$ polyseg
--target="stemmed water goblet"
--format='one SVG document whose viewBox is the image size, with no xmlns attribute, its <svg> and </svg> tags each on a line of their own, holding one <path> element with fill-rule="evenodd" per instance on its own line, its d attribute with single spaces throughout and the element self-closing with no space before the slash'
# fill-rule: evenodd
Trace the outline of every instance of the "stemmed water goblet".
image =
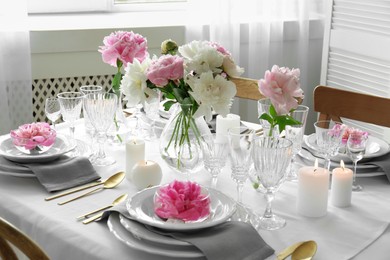
<svg viewBox="0 0 390 260">
<path fill-rule="evenodd" d="M 97 138 L 99 145 L 99 149 L 98 154 L 91 159 L 91 163 L 98 166 L 105 166 L 113 164 L 116 160 L 114 158 L 106 156 L 104 149 L 104 145 L 107 138 L 107 132 L 112 123 L 117 107 L 117 96 L 113 93 L 92 93 L 85 96 L 84 101 L 84 107 L 87 113 L 96 132 Z"/>
<path fill-rule="evenodd" d="M 353 162 L 354 166 L 353 175 L 353 179 L 352 190 L 355 191 L 359 191 L 364 190 L 362 186 L 356 183 L 356 178 L 357 164 L 364 156 L 366 148 L 368 137 L 367 133 L 358 131 L 349 134 L 348 140 L 346 145 L 348 157 L 349 156 Z"/>
<path fill-rule="evenodd" d="M 212 183 L 211 188 L 217 188 L 217 182 L 218 176 L 221 172 L 226 163 L 228 152 L 228 145 L 227 138 L 219 138 L 219 136 L 215 134 L 206 134 L 202 136 L 200 143 L 203 155 L 204 166 L 209 173 L 211 174 L 212 178 Z"/>
<path fill-rule="evenodd" d="M 80 92 L 84 94 L 85 95 L 92 93 L 101 93 L 103 88 L 101 87 L 103 86 L 93 85 L 86 85 L 80 87 Z M 85 113 L 85 108 L 83 108 L 83 112 L 84 120 L 86 131 L 92 138 L 90 139 L 93 139 L 94 131 L 94 127 L 93 127 L 89 118 L 86 112 Z"/>
<path fill-rule="evenodd" d="M 293 119 L 297 120 L 301 124 L 293 125 L 287 125 L 285 129 L 285 137 L 293 142 L 293 153 L 291 161 L 290 168 L 287 173 L 286 180 L 291 180 L 289 181 L 297 180 L 297 175 L 296 168 L 294 167 L 296 155 L 299 153 L 302 148 L 302 143 L 305 130 L 306 122 L 309 109 L 308 107 L 303 105 L 299 105 L 294 111 L 289 114 Z"/>
<path fill-rule="evenodd" d="M 69 124 L 70 136 L 70 142 L 72 145 L 76 145 L 76 142 L 74 137 L 75 127 L 75 121 L 80 118 L 81 111 L 83 98 L 84 98 L 84 94 L 80 92 L 62 92 L 57 95 L 60 104 L 62 117 L 65 122 Z"/>
<path fill-rule="evenodd" d="M 61 111 L 60 104 L 57 98 L 53 97 L 48 97 L 50 98 L 46 98 L 45 103 L 45 113 L 47 117 L 52 123 L 54 130 L 55 128 L 55 123 L 61 116 Z"/>
<path fill-rule="evenodd" d="M 249 171 L 252 164 L 251 152 L 253 144 L 254 131 L 248 131 L 247 127 L 239 126 L 241 127 L 235 127 L 228 129 L 229 154 L 232 174 L 231 175 L 232 179 L 236 182 L 237 186 L 237 202 L 242 204 L 242 193 L 244 184 L 249 177 Z"/>
<path fill-rule="evenodd" d="M 257 221 L 259 229 L 274 230 L 284 227 L 286 223 L 286 220 L 274 214 L 272 210 L 272 202 L 276 192 L 283 181 L 286 173 L 286 170 L 290 162 L 292 154 L 292 141 L 284 138 L 266 137 L 255 137 L 253 141 L 252 156 L 257 177 L 260 183 L 265 189 L 264 194 L 267 204 L 265 212 Z"/>
<path fill-rule="evenodd" d="M 330 158 L 337 155 L 342 141 L 342 137 L 345 130 L 345 126 L 341 123 L 327 120 L 318 121 L 314 124 L 315 128 L 316 140 L 316 147 L 318 150 L 319 154 L 323 156 L 325 160 L 324 165 L 324 169 L 330 170 Z"/>
</svg>

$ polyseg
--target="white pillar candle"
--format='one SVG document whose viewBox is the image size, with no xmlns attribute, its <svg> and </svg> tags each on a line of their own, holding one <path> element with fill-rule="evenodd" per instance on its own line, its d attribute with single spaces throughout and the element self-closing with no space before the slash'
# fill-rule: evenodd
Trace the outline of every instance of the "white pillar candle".
<svg viewBox="0 0 390 260">
<path fill-rule="evenodd" d="M 134 138 L 126 143 L 126 177 L 130 182 L 132 179 L 131 175 L 132 173 L 132 169 L 135 164 L 140 161 L 145 160 L 145 144 L 144 140 Z"/>
<path fill-rule="evenodd" d="M 241 126 L 240 125 L 240 117 L 239 115 L 231 114 L 227 114 L 227 116 L 225 117 L 218 115 L 216 119 L 216 136 L 217 134 L 216 140 L 219 141 L 227 141 L 227 139 L 228 129 Z"/>
<path fill-rule="evenodd" d="M 329 180 L 329 173 L 326 169 L 317 167 L 318 163 L 316 159 L 316 164 L 314 167 L 306 166 L 299 169 L 298 176 L 298 186 L 297 207 L 297 211 L 302 215 L 309 217 L 320 217 L 326 215 L 327 211 L 328 196 Z"/>
<path fill-rule="evenodd" d="M 142 161 L 137 162 L 132 169 L 132 181 L 139 190 L 141 190 L 145 188 L 155 186 L 159 184 L 160 184 L 162 177 L 162 172 L 161 168 L 158 163 L 155 162 L 150 160 L 144 161 L 146 160 L 142 160 Z"/>
<path fill-rule="evenodd" d="M 343 161 L 341 159 L 340 166 L 342 167 L 333 169 L 332 174 L 331 197 L 331 201 L 332 205 L 339 207 L 347 207 L 351 205 L 352 188 L 353 178 L 353 173 L 351 169 L 345 168 Z"/>
</svg>

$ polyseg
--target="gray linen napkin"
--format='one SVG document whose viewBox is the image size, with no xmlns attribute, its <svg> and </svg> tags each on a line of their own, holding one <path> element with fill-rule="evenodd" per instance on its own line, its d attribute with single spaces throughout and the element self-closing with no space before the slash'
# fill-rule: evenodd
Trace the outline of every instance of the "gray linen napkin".
<svg viewBox="0 0 390 260">
<path fill-rule="evenodd" d="M 4 167 L 15 167 L 21 171 L 25 172 L 24 167 L 28 172 L 28 170 L 35 174 L 41 184 L 50 192 L 57 191 L 77 186 L 99 179 L 100 177 L 96 172 L 89 160 L 85 157 L 74 157 L 62 156 L 55 160 L 43 163 L 30 163 L 26 164 L 14 163 L 0 156 L 0 164 L 4 164 Z"/>
<path fill-rule="evenodd" d="M 189 232 L 176 232 L 159 229 L 146 225 L 144 225 L 147 229 L 161 235 L 172 237 L 176 239 L 188 242 L 195 246 L 202 251 L 205 256 L 208 260 L 260 260 L 265 259 L 272 255 L 274 251 L 261 237 L 255 229 L 250 224 L 236 221 L 229 221 L 216 226 Z M 115 211 L 118 212 L 127 218 L 134 221 L 128 212 L 124 203 L 122 203 L 104 212 L 102 219 L 107 218 L 111 212 Z"/>
<path fill-rule="evenodd" d="M 360 164 L 362 165 L 375 165 L 379 167 L 383 170 L 387 177 L 390 182 L 390 153 L 388 153 L 379 157 L 376 157 L 370 160 L 363 163 Z"/>
</svg>

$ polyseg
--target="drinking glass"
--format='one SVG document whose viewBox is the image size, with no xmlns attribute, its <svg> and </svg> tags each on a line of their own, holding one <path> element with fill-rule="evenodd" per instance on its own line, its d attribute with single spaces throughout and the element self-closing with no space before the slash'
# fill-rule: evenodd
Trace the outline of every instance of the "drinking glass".
<svg viewBox="0 0 390 260">
<path fill-rule="evenodd" d="M 52 123 L 54 130 L 55 128 L 55 122 L 61 117 L 61 113 L 60 106 L 58 99 L 53 97 L 49 97 L 51 98 L 46 98 L 45 103 L 45 113 L 47 117 Z"/>
<path fill-rule="evenodd" d="M 318 121 L 314 123 L 316 135 L 316 147 L 320 155 L 325 158 L 324 167 L 325 169 L 330 170 L 330 158 L 337 155 L 341 144 L 343 134 L 345 130 L 345 126 L 342 123 L 338 122 L 324 120 L 322 121 Z"/>
<path fill-rule="evenodd" d="M 226 139 L 222 139 L 218 138 L 216 134 L 206 134 L 202 135 L 201 142 L 201 147 L 203 154 L 204 166 L 209 173 L 211 174 L 212 178 L 212 183 L 211 187 L 216 189 L 217 185 L 217 179 L 223 168 L 225 166 L 228 153 L 228 143 Z"/>
<path fill-rule="evenodd" d="M 271 128 L 270 124 L 267 120 L 261 119 L 259 119 L 261 125 L 265 135 L 269 136 L 273 136 L 275 137 L 279 136 L 279 129 L 276 125 L 271 133 Z M 257 106 L 258 108 L 258 114 L 259 118 L 263 113 L 265 113 L 269 114 L 269 112 L 271 104 L 272 104 L 270 99 L 268 98 L 265 98 L 258 100 Z"/>
<path fill-rule="evenodd" d="M 63 92 L 57 95 L 60 104 L 62 117 L 65 122 L 69 123 L 70 137 L 70 143 L 72 144 L 76 144 L 75 138 L 74 137 L 75 125 L 75 121 L 80 118 L 81 109 L 82 105 L 82 101 L 84 97 L 84 94 L 80 92 Z"/>
<path fill-rule="evenodd" d="M 142 123 L 142 127 L 141 125 L 138 130 L 142 131 L 141 132 L 141 136 L 146 140 L 153 140 L 157 139 L 157 137 L 154 130 L 156 121 L 160 118 L 159 114 L 159 110 L 161 97 L 162 93 L 158 90 L 151 92 L 148 98 L 143 103 L 143 107 L 144 113 L 142 113 L 142 117 L 140 118 L 143 119 L 137 122 Z"/>
<path fill-rule="evenodd" d="M 348 138 L 347 145 L 347 153 L 353 162 L 354 166 L 353 175 L 353 179 L 352 190 L 355 191 L 362 191 L 363 189 L 364 188 L 360 185 L 356 183 L 356 179 L 357 163 L 359 161 L 363 158 L 365 153 L 368 136 L 365 134 L 352 132 L 349 136 Z"/>
<path fill-rule="evenodd" d="M 86 85 L 80 87 L 80 92 L 84 94 L 85 95 L 92 93 L 101 93 L 103 89 L 102 86 L 94 85 Z M 83 111 L 84 120 L 86 131 L 91 137 L 91 139 L 93 139 L 94 131 L 94 127 L 93 127 L 87 114 L 85 111 L 85 107 L 83 107 Z"/>
<path fill-rule="evenodd" d="M 286 170 L 290 162 L 292 155 L 292 141 L 284 138 L 266 137 L 256 137 L 253 141 L 252 156 L 257 176 L 260 183 L 266 189 L 264 194 L 267 202 L 265 213 L 257 220 L 258 228 L 269 230 L 275 230 L 284 227 L 286 223 L 286 220 L 274 214 L 272 210 L 272 202 L 276 192 L 283 181 L 286 173 Z"/>
<path fill-rule="evenodd" d="M 300 122 L 300 124 L 296 125 L 287 125 L 285 129 L 285 137 L 293 142 L 293 153 L 289 169 L 286 176 L 286 180 L 291 180 L 289 181 L 297 180 L 297 172 L 295 167 L 295 160 L 296 156 L 302 148 L 302 143 L 305 130 L 306 122 L 309 109 L 307 106 L 302 105 L 298 105 L 298 107 L 292 112 L 290 114 L 291 117 Z"/>
<path fill-rule="evenodd" d="M 112 123 L 117 107 L 117 98 L 116 94 L 112 93 L 92 93 L 85 96 L 84 101 L 84 107 L 88 116 L 91 120 L 92 125 L 96 132 L 97 137 L 97 141 L 99 144 L 99 149 L 98 154 L 91 159 L 91 163 L 98 166 L 106 166 L 115 163 L 115 159 L 111 157 L 106 156 L 104 149 L 104 145 L 107 138 L 107 132 Z"/>
<path fill-rule="evenodd" d="M 254 131 L 248 131 L 247 127 L 240 126 L 242 127 L 235 127 L 228 129 L 229 154 L 231 166 L 231 175 L 232 179 L 236 182 L 237 186 L 237 202 L 242 204 L 242 193 L 244 184 L 249 176 L 249 170 L 252 164 L 251 151 L 253 143 Z"/>
</svg>

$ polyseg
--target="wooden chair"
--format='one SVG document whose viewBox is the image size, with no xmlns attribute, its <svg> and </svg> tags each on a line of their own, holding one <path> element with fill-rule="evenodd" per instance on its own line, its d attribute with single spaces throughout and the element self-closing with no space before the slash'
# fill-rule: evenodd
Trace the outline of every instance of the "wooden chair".
<svg viewBox="0 0 390 260">
<path fill-rule="evenodd" d="M 254 100 L 256 101 L 265 97 L 259 92 L 258 87 L 258 80 L 251 79 L 245 78 L 231 78 L 231 79 L 236 85 L 237 90 L 236 97 L 238 97 L 246 99 Z"/>
<path fill-rule="evenodd" d="M 330 120 L 342 122 L 341 117 L 368 123 L 370 123 L 381 126 L 390 127 L 390 118 L 389 114 L 390 108 L 390 99 L 361 93 L 338 89 L 326 86 L 317 86 L 314 90 L 314 111 L 320 112 L 318 120 Z"/>
<path fill-rule="evenodd" d="M 15 252 L 10 245 L 11 244 L 16 247 L 28 257 L 31 259 L 35 259 L 44 260 L 49 259 L 46 253 L 36 243 L 23 233 L 17 228 L 5 220 L 0 217 L 0 258 L 7 260 L 18 260 L 18 258 L 15 253 Z"/>
</svg>

